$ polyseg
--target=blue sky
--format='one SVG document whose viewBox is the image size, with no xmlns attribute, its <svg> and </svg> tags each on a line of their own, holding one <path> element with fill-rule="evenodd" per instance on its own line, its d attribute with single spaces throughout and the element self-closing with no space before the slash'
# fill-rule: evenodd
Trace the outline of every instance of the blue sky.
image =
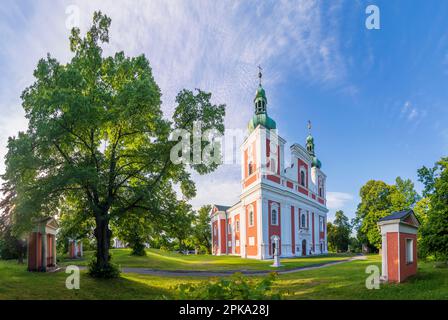
<svg viewBox="0 0 448 320">
<path fill-rule="evenodd" d="M 201 88 L 213 92 L 215 102 L 227 104 L 226 128 L 244 128 L 253 110 L 252 100 L 257 83 L 257 65 L 262 64 L 264 71 L 264 85 L 268 98 L 268 112 L 277 121 L 279 132 L 290 144 L 295 142 L 304 143 L 307 119 L 312 121 L 317 153 L 327 174 L 330 220 L 337 209 L 343 209 L 350 217 L 354 216 L 360 187 L 370 179 L 380 179 L 392 184 L 396 176 L 414 179 L 418 191 L 422 188 L 416 180 L 416 170 L 423 165 L 429 166 L 445 154 L 448 146 L 448 1 L 231 1 L 153 1 L 62 1 L 56 4 L 52 1 L 7 1 L 0 6 L 0 112 L 0 156 L 4 157 L 7 138 L 26 127 L 19 97 L 22 90 L 32 82 L 32 72 L 38 60 L 49 52 L 63 63 L 70 58 L 67 21 L 73 8 L 79 13 L 78 25 L 85 31 L 94 10 L 100 9 L 112 18 L 111 41 L 105 51 L 106 55 L 122 49 L 129 55 L 146 54 L 153 68 L 154 75 L 163 92 L 164 111 L 168 117 L 173 109 L 174 96 L 182 88 Z M 197 177 L 198 196 L 191 202 L 196 206 L 208 203 L 233 204 L 237 199 L 240 188 L 239 165 L 225 165 L 208 177 Z M 365 29 L 366 8 L 371 3 L 380 8 L 380 30 Z"/>
</svg>

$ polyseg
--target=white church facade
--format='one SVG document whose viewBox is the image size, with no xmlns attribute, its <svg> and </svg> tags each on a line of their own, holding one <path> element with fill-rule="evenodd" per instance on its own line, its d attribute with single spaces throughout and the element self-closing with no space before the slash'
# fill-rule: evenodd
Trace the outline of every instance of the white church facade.
<svg viewBox="0 0 448 320">
<path fill-rule="evenodd" d="M 327 237 L 326 176 L 321 169 L 321 163 L 315 155 L 314 140 L 310 133 L 307 138 L 305 146 L 295 143 L 290 146 L 291 164 L 285 168 L 285 140 L 278 135 L 275 121 L 267 115 L 267 101 L 265 92 L 260 82 L 254 101 L 255 107 L 255 114 L 249 122 L 248 129 L 249 134 L 240 147 L 241 159 L 242 190 L 239 201 L 232 206 L 213 205 L 211 212 L 212 251 L 214 255 L 237 255 L 245 258 L 264 259 L 272 258 L 276 248 L 281 257 L 306 256 L 327 253 Z M 280 241 L 274 241 L 277 235 Z M 275 248 L 277 242 L 279 247 Z"/>
</svg>

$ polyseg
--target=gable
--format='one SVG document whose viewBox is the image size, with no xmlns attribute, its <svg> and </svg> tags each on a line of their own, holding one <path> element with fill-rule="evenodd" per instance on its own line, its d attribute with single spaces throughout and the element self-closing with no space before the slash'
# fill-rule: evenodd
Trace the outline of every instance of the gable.
<svg viewBox="0 0 448 320">
<path fill-rule="evenodd" d="M 48 221 L 46 226 L 54 229 L 58 229 L 59 227 L 59 226 L 56 220 L 52 218 L 52 219 Z"/>
<path fill-rule="evenodd" d="M 417 227 L 420 225 L 418 221 L 418 220 L 413 212 L 412 212 L 402 221 L 404 222 Z"/>
</svg>

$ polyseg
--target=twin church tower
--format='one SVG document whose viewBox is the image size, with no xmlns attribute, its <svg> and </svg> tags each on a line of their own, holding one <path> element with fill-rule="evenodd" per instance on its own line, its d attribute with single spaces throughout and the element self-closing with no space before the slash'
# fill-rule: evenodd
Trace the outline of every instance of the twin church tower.
<svg viewBox="0 0 448 320">
<path fill-rule="evenodd" d="M 260 82 L 254 100 L 255 113 L 248 123 L 248 136 L 241 145 L 242 167 L 242 190 L 239 201 L 232 206 L 213 205 L 211 213 L 212 253 L 216 255 L 237 255 L 245 258 L 266 259 L 272 258 L 275 250 L 283 257 L 314 255 L 327 253 L 327 237 L 326 176 L 321 169 L 321 163 L 315 153 L 314 140 L 310 132 L 306 139 L 306 147 L 296 143 L 290 146 L 291 162 L 290 167 L 285 167 L 284 156 L 285 140 L 277 134 L 276 122 L 268 116 L 266 94 L 261 83 L 261 68 L 259 74 Z M 307 123 L 310 131 L 311 124 Z"/>
</svg>

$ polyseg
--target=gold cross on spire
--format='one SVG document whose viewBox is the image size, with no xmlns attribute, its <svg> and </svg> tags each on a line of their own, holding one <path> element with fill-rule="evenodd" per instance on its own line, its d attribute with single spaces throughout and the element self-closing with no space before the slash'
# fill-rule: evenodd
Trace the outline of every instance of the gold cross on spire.
<svg viewBox="0 0 448 320">
<path fill-rule="evenodd" d="M 258 64 L 259 74 L 258 72 L 259 82 L 259 83 L 261 87 L 262 72 L 262 67 L 259 65 Z"/>
</svg>

